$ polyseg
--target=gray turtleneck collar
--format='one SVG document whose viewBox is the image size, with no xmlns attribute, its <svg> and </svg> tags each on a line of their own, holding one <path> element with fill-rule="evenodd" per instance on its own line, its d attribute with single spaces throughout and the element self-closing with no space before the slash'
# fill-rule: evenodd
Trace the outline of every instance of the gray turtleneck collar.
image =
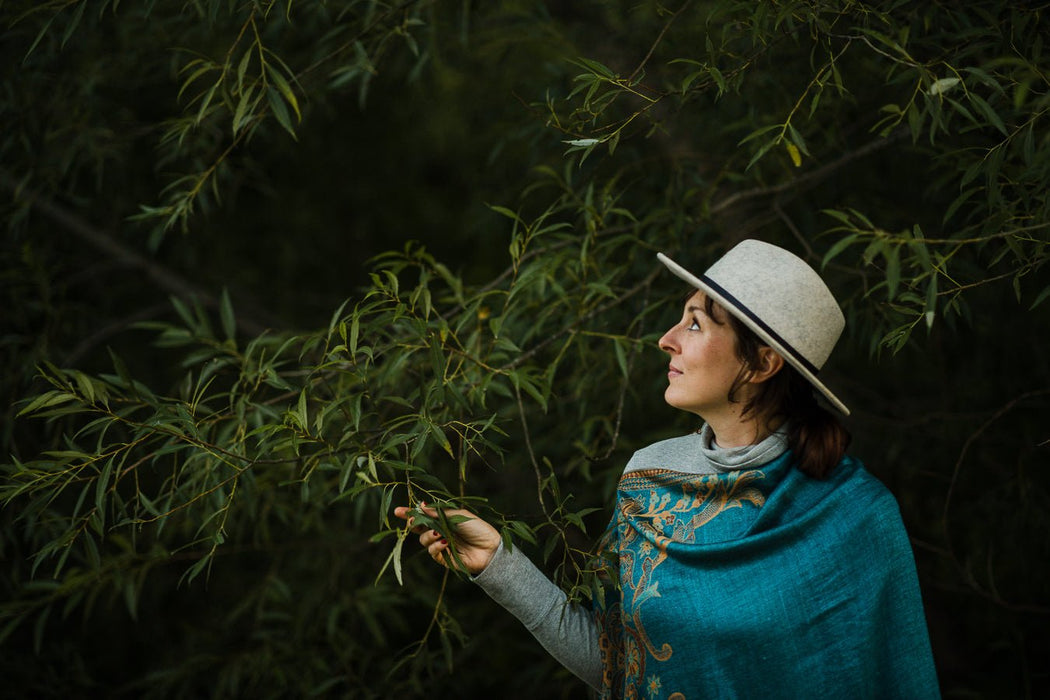
<svg viewBox="0 0 1050 700">
<path fill-rule="evenodd" d="M 741 447 L 723 448 L 717 445 L 710 427 L 705 423 L 699 431 L 655 443 L 634 453 L 625 468 L 625 472 L 649 469 L 663 469 L 696 474 L 713 474 L 736 470 L 754 468 L 772 461 L 787 451 L 787 428 L 784 424 L 776 431 L 758 443 Z"/>
</svg>

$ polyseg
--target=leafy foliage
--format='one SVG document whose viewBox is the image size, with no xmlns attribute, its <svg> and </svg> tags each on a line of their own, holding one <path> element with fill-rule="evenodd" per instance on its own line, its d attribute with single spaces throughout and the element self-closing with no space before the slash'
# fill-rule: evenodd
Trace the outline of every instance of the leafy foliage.
<svg viewBox="0 0 1050 700">
<path fill-rule="evenodd" d="M 581 695 L 584 690 L 467 583 L 441 576 L 390 514 L 395 503 L 469 506 L 500 527 L 509 545 L 524 547 L 579 601 L 591 595 L 589 542 L 605 525 L 614 482 L 633 448 L 694 427 L 662 406 L 656 342 L 682 292 L 652 262 L 659 249 L 700 267 L 733 241 L 754 235 L 792 247 L 821 269 L 844 303 L 849 331 L 826 373 L 854 409 L 855 450 L 896 493 L 914 540 L 944 693 L 1024 696 L 1040 685 L 1047 613 L 1047 414 L 1050 368 L 1038 350 L 1046 337 L 1048 106 L 1045 9 L 1000 3 L 731 2 L 603 3 L 576 9 L 526 1 L 452 7 L 427 1 L 118 3 L 2 3 L 5 30 L 0 171 L 9 246 L 5 246 L 4 442 L 1 635 L 10 687 L 43 696 L 99 690 L 133 696 L 477 695 L 498 693 Z"/>
</svg>

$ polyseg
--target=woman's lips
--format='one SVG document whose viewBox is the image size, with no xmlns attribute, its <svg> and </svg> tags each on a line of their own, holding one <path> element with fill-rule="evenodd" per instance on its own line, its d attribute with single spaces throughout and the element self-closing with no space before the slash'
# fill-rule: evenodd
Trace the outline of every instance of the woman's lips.
<svg viewBox="0 0 1050 700">
<path fill-rule="evenodd" d="M 670 365 L 668 371 L 668 378 L 670 379 L 681 375 L 683 373 L 672 365 Z"/>
</svg>

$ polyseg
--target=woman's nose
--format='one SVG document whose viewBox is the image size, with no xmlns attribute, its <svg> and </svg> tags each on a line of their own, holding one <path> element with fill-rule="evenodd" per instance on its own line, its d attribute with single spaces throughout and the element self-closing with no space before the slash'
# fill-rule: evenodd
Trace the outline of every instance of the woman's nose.
<svg viewBox="0 0 1050 700">
<path fill-rule="evenodd" d="M 670 354 L 677 352 L 678 346 L 675 333 L 677 326 L 674 326 L 667 330 L 663 336 L 659 339 L 658 344 L 660 349 Z"/>
</svg>

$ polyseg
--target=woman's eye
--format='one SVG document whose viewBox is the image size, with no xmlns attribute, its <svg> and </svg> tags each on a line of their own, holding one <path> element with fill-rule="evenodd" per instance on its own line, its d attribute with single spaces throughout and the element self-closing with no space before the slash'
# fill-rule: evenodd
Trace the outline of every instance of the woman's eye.
<svg viewBox="0 0 1050 700">
<path fill-rule="evenodd" d="M 692 331 L 696 331 L 700 330 L 699 322 L 695 320 L 694 319 L 688 327 L 688 330 Z"/>
</svg>

